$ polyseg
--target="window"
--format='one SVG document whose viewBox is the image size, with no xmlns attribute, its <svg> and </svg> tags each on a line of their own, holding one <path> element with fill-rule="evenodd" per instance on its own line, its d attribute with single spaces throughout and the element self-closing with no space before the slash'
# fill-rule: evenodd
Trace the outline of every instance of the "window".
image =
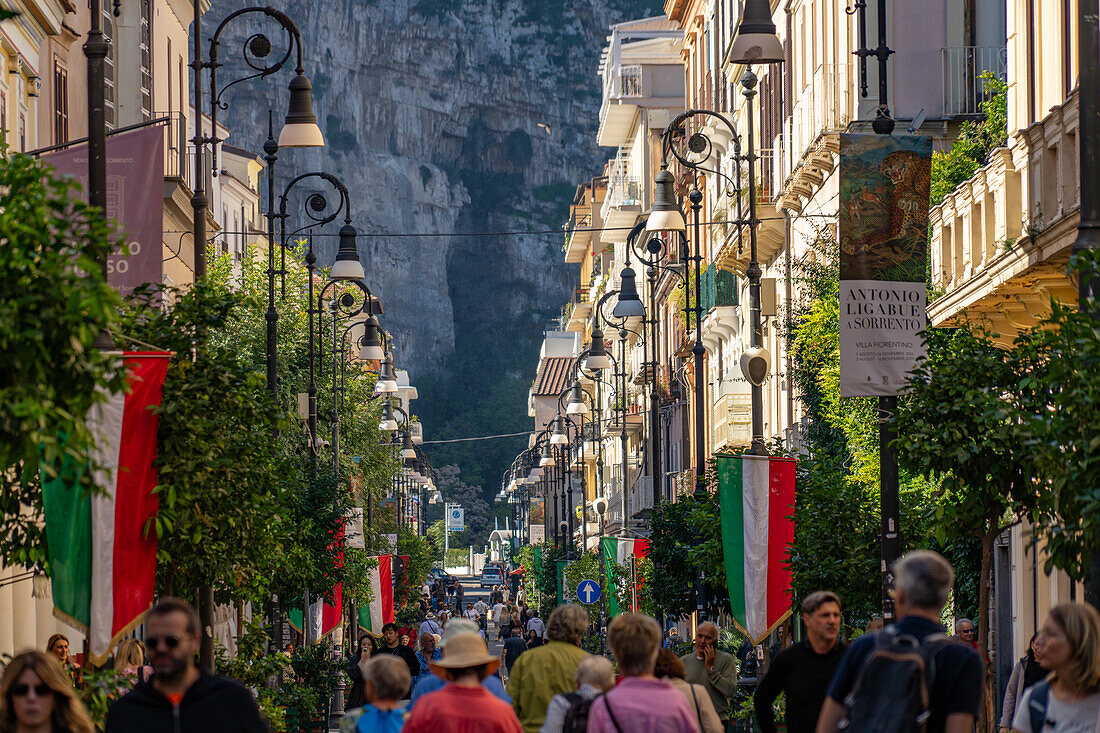
<svg viewBox="0 0 1100 733">
<path fill-rule="evenodd" d="M 8 133 L 7 112 L 7 103 L 6 92 L 0 91 L 0 131 L 6 139 L 10 137 Z"/>
<path fill-rule="evenodd" d="M 152 119 L 153 100 L 152 53 L 152 35 L 151 31 L 152 21 L 152 0 L 140 0 L 140 37 L 139 41 L 140 67 L 141 111 L 143 122 Z"/>
<path fill-rule="evenodd" d="M 170 62 L 172 55 L 172 47 L 171 40 L 167 39 L 166 56 L 166 85 L 168 105 L 167 110 L 170 117 L 173 111 L 173 104 L 172 83 Z"/>
<path fill-rule="evenodd" d="M 117 122 L 116 76 L 115 69 L 114 16 L 109 2 L 104 2 L 102 13 L 102 30 L 109 49 L 108 53 L 104 60 L 104 101 L 106 125 L 109 129 L 115 127 Z"/>
<path fill-rule="evenodd" d="M 55 59 L 53 93 L 54 91 L 54 144 L 66 143 L 69 139 L 68 85 L 67 69 L 61 63 L 59 59 Z"/>
<path fill-rule="evenodd" d="M 18 139 L 19 145 L 19 149 L 22 153 L 26 151 L 26 116 L 24 112 L 20 112 L 19 119 Z"/>
</svg>

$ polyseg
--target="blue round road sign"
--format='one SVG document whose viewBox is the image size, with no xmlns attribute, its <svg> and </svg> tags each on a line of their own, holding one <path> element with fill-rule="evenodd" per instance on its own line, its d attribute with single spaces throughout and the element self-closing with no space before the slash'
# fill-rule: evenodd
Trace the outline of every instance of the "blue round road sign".
<svg viewBox="0 0 1100 733">
<path fill-rule="evenodd" d="M 581 581 L 577 588 L 577 598 L 582 604 L 589 605 L 598 602 L 601 596 L 601 586 L 592 580 L 587 579 Z"/>
</svg>

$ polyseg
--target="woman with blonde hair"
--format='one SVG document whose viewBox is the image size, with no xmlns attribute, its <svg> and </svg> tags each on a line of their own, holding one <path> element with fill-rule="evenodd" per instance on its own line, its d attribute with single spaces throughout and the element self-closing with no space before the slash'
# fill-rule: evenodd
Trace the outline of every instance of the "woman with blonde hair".
<svg viewBox="0 0 1100 733">
<path fill-rule="evenodd" d="M 153 671 L 151 666 L 145 664 L 146 652 L 144 643 L 137 639 L 126 639 L 119 642 L 115 655 L 114 666 L 115 670 L 134 678 L 139 682 L 143 682 L 151 677 Z"/>
<path fill-rule="evenodd" d="M 1100 730 L 1100 614 L 1090 605 L 1083 603 L 1065 603 L 1052 608 L 1035 640 L 1035 656 L 1041 666 L 1052 674 L 1026 690 L 1018 706 L 1012 728 L 1019 733 L 1093 733 Z"/>
<path fill-rule="evenodd" d="M 93 725 L 69 679 L 56 658 L 40 651 L 26 651 L 13 658 L 0 676 L 0 733 L 94 733 Z"/>
</svg>

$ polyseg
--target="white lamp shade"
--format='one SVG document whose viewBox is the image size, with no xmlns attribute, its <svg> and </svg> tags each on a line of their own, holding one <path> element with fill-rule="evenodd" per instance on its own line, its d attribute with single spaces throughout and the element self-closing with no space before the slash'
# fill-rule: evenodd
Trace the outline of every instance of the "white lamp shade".
<svg viewBox="0 0 1100 733">
<path fill-rule="evenodd" d="M 381 346 L 376 344 L 371 346 L 365 345 L 360 349 L 359 356 L 359 360 L 370 361 L 380 361 L 384 356 L 384 352 Z"/>
<path fill-rule="evenodd" d="M 324 139 L 318 124 L 314 123 L 299 123 L 285 124 L 281 130 L 278 140 L 279 148 L 308 147 L 324 147 Z"/>
<path fill-rule="evenodd" d="M 647 219 L 646 231 L 651 232 L 674 231 L 682 231 L 686 229 L 686 223 L 681 211 L 677 209 L 672 209 L 668 210 L 656 210 L 652 211 Z"/>
<path fill-rule="evenodd" d="M 784 56 L 783 47 L 776 34 L 772 33 L 739 33 L 734 40 L 729 56 L 729 61 L 734 63 L 755 64 L 784 62 Z"/>
<path fill-rule="evenodd" d="M 396 393 L 398 390 L 398 386 L 395 380 L 380 379 L 376 384 L 376 393 L 389 394 Z"/>
<path fill-rule="evenodd" d="M 609 356 L 605 354 L 600 354 L 596 355 L 589 355 L 585 361 L 585 370 L 602 370 L 611 368 L 611 362 Z"/>
<path fill-rule="evenodd" d="M 589 408 L 585 402 L 581 401 L 582 402 L 571 402 L 567 405 L 566 412 L 567 414 L 576 415 L 587 415 L 589 412 Z"/>
<path fill-rule="evenodd" d="M 416 453 L 414 449 L 410 448 L 406 448 L 401 451 L 401 457 L 403 458 L 416 459 Z"/>
<path fill-rule="evenodd" d="M 384 431 L 392 431 L 397 430 L 398 426 L 396 420 L 392 418 L 380 421 L 379 426 L 379 430 Z"/>
<path fill-rule="evenodd" d="M 553 445 L 567 445 L 569 441 L 567 437 L 564 432 L 556 432 L 551 435 L 549 442 Z"/>
<path fill-rule="evenodd" d="M 365 272 L 361 263 L 357 260 L 337 260 L 333 265 L 330 271 L 330 278 L 334 280 L 362 280 L 365 276 Z"/>
<path fill-rule="evenodd" d="M 555 466 L 555 462 L 554 458 L 549 455 L 545 455 L 540 459 L 539 466 L 542 467 L 551 467 Z"/>
</svg>

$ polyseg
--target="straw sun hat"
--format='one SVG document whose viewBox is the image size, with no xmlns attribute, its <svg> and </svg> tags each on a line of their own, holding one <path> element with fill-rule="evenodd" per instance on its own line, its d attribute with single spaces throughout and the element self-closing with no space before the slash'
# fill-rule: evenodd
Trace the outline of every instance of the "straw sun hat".
<svg viewBox="0 0 1100 733">
<path fill-rule="evenodd" d="M 441 660 L 430 662 L 430 668 L 440 676 L 444 676 L 442 670 L 451 669 L 459 669 L 483 665 L 487 665 L 487 674 L 492 674 L 499 666 L 500 660 L 489 653 L 486 642 L 476 633 L 463 632 L 447 638 L 444 648 L 444 655 Z"/>
</svg>

